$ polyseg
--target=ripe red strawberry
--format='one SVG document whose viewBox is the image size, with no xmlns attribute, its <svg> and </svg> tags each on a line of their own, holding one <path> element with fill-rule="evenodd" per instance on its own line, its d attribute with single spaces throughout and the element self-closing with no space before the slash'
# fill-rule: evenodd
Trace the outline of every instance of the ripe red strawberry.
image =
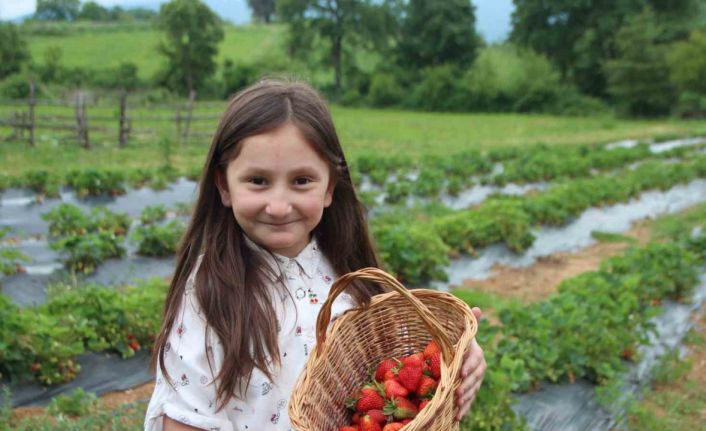
<svg viewBox="0 0 706 431">
<path fill-rule="evenodd" d="M 429 398 L 433 396 L 434 392 L 438 385 L 438 381 L 430 377 L 426 376 L 422 376 L 418 387 L 416 391 L 417 396 L 421 398 Z"/>
<path fill-rule="evenodd" d="M 391 380 L 396 378 L 397 368 L 395 368 L 387 371 L 384 376 L 384 381 Z"/>
<path fill-rule="evenodd" d="M 381 382 L 385 380 L 385 376 L 387 372 L 393 369 L 399 365 L 399 361 L 395 359 L 384 359 L 378 366 L 375 375 L 375 380 Z"/>
<path fill-rule="evenodd" d="M 404 367 L 405 366 L 410 366 L 422 367 L 422 364 L 424 360 L 424 357 L 422 353 L 417 353 L 402 358 L 401 361 Z"/>
<path fill-rule="evenodd" d="M 441 375 L 441 353 L 438 352 L 431 355 L 429 359 L 429 363 L 432 375 L 435 379 L 440 379 Z"/>
<path fill-rule="evenodd" d="M 339 431 L 359 431 L 359 427 L 357 426 L 339 426 Z"/>
<path fill-rule="evenodd" d="M 382 431 L 379 423 L 372 418 L 372 417 L 368 415 L 361 416 L 360 429 L 362 431 Z"/>
<path fill-rule="evenodd" d="M 400 422 L 405 425 L 411 422 L 413 420 L 411 419 L 405 419 Z"/>
<path fill-rule="evenodd" d="M 436 353 L 440 353 L 440 349 L 436 342 L 433 339 L 427 346 L 424 351 L 423 354 L 424 358 L 428 360 L 429 359 Z"/>
<path fill-rule="evenodd" d="M 387 402 L 383 411 L 387 415 L 392 415 L 396 419 L 402 419 L 413 418 L 417 415 L 418 411 L 417 407 L 413 403 L 407 399 L 399 397 Z"/>
<path fill-rule="evenodd" d="M 360 416 L 361 416 L 360 412 L 354 412 L 351 419 L 352 423 L 357 424 L 361 423 L 360 422 Z"/>
<path fill-rule="evenodd" d="M 382 410 L 385 405 L 385 401 L 378 391 L 372 388 L 364 387 L 360 392 L 360 397 L 356 404 L 356 410 L 359 412 L 366 412 L 370 410 Z M 362 423 L 362 417 L 361 420 Z"/>
<path fill-rule="evenodd" d="M 422 399 L 419 404 L 418 409 L 420 411 L 426 407 L 431 401 L 432 400 L 426 399 Z"/>
<path fill-rule="evenodd" d="M 385 395 L 388 399 L 392 399 L 395 397 L 406 397 L 409 395 L 409 391 L 396 380 L 385 380 Z"/>
<path fill-rule="evenodd" d="M 402 429 L 402 428 L 406 425 L 400 422 L 393 422 L 388 424 L 383 427 L 382 431 L 398 431 Z"/>
<path fill-rule="evenodd" d="M 400 370 L 398 374 L 398 379 L 403 386 L 411 392 L 415 392 L 418 386 L 422 376 L 422 370 L 421 366 L 408 365 L 404 365 Z"/>
<path fill-rule="evenodd" d="M 372 410 L 368 410 L 367 415 L 374 419 L 374 420 L 380 424 L 383 424 L 387 422 L 387 420 L 386 416 L 382 410 L 380 409 L 376 409 Z"/>
</svg>

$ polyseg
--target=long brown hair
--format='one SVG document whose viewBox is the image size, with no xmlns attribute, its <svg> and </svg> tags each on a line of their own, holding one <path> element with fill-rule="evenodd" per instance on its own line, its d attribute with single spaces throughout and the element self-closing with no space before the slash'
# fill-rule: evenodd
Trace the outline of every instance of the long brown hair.
<svg viewBox="0 0 706 431">
<path fill-rule="evenodd" d="M 169 376 L 164 364 L 164 348 L 180 307 L 187 279 L 200 254 L 205 253 L 195 281 L 196 296 L 207 320 L 207 330 L 213 330 L 221 342 L 224 353 L 223 367 L 216 377 L 218 404 L 221 409 L 231 396 L 244 396 L 254 367 L 259 369 L 272 380 L 272 366 L 280 366 L 276 318 L 271 299 L 272 290 L 265 276 L 269 268 L 262 256 L 249 248 L 230 208 L 223 207 L 216 185 L 217 175 L 225 175 L 225 167 L 238 155 L 243 139 L 273 130 L 288 122 L 297 126 L 319 155 L 330 164 L 331 177 L 335 182 L 332 204 L 325 209 L 321 220 L 313 233 L 322 252 L 330 261 L 336 273 L 340 275 L 365 267 L 380 265 L 368 232 L 364 207 L 356 195 L 344 155 L 327 105 L 320 95 L 308 85 L 300 82 L 276 80 L 263 80 L 235 94 L 220 121 L 205 163 L 194 212 L 177 254 L 177 265 L 166 299 L 162 328 L 156 339 L 151 364 L 153 371 L 158 363 L 163 374 Z M 357 283 L 347 290 L 359 305 L 366 305 L 372 296 L 383 291 L 377 284 Z"/>
</svg>

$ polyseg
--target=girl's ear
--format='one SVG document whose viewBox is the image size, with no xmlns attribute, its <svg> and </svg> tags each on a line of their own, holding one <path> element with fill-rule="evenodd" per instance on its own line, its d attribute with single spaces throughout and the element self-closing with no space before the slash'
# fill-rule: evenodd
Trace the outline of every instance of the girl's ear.
<svg viewBox="0 0 706 431">
<path fill-rule="evenodd" d="M 336 183 L 334 182 L 336 181 L 330 180 L 327 188 L 324 199 L 324 208 L 326 208 L 330 206 L 332 202 L 333 195 Z"/>
<path fill-rule="evenodd" d="M 222 171 L 222 170 L 217 168 L 215 174 L 215 180 L 216 186 L 220 195 L 222 204 L 226 207 L 231 207 L 232 205 L 226 177 Z"/>
</svg>

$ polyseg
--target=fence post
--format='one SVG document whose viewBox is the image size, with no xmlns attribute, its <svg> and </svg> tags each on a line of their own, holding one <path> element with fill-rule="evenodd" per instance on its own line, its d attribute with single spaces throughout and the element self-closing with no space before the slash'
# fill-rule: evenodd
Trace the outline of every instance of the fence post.
<svg viewBox="0 0 706 431">
<path fill-rule="evenodd" d="M 34 133 L 35 125 L 35 115 L 34 108 L 36 104 L 35 93 L 35 84 L 34 80 L 30 80 L 29 84 L 29 88 L 30 92 L 29 95 L 29 122 L 28 126 L 29 134 L 29 142 L 30 146 L 34 147 L 35 145 Z"/>
<path fill-rule="evenodd" d="M 126 107 L 127 91 L 123 90 L 120 97 L 120 109 L 119 132 L 119 145 L 121 148 L 126 146 L 127 144 L 129 130 L 129 126 L 126 125 Z"/>
<path fill-rule="evenodd" d="M 77 131 L 79 141 L 82 146 L 87 149 L 90 149 L 90 145 L 86 115 L 84 95 L 83 92 L 79 91 L 78 90 L 76 100 L 76 109 Z"/>
<path fill-rule="evenodd" d="M 190 124 L 192 120 L 193 106 L 196 94 L 192 88 L 189 93 L 187 108 L 187 112 L 186 123 L 184 127 L 184 132 L 182 138 L 182 143 L 188 144 L 188 140 L 189 134 Z"/>
</svg>

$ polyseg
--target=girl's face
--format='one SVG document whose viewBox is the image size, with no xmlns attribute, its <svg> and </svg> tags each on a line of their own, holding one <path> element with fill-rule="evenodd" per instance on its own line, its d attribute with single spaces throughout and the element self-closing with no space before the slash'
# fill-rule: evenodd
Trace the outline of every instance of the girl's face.
<svg viewBox="0 0 706 431">
<path fill-rule="evenodd" d="M 239 155 L 227 165 L 225 183 L 220 175 L 217 183 L 223 205 L 232 208 L 235 219 L 248 237 L 261 246 L 275 253 L 294 258 L 309 242 L 311 233 L 321 220 L 324 208 L 331 204 L 334 186 L 330 178 L 329 165 L 304 138 L 298 128 L 290 122 L 272 131 L 249 137 L 242 141 Z"/>
</svg>

